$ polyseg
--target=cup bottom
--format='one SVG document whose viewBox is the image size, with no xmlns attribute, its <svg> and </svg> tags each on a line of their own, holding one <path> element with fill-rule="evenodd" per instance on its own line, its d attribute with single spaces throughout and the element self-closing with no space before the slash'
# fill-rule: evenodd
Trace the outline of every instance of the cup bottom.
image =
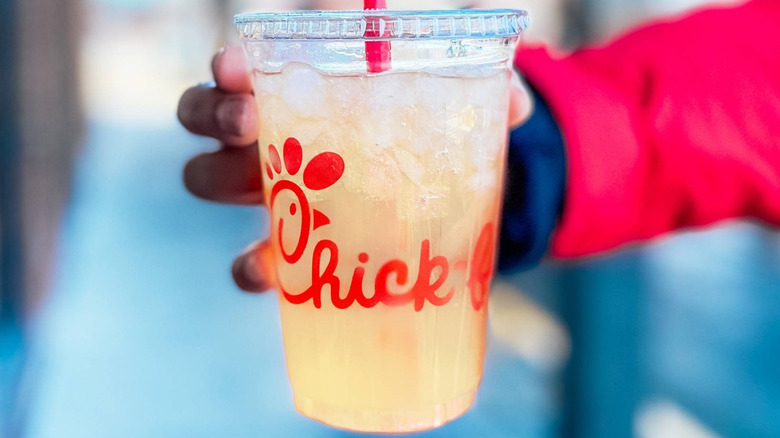
<svg viewBox="0 0 780 438">
<path fill-rule="evenodd" d="M 459 417 L 469 409 L 473 402 L 476 393 L 476 389 L 454 399 L 446 402 L 412 410 L 387 410 L 369 411 L 364 409 L 348 408 L 333 405 L 297 395 L 294 396 L 294 403 L 297 410 L 303 415 L 333 427 L 360 432 L 393 434 L 425 431 L 441 426 Z"/>
</svg>

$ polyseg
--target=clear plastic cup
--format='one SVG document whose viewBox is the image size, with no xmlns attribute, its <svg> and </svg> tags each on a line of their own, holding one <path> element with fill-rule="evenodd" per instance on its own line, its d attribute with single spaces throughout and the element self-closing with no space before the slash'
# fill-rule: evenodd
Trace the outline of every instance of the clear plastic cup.
<svg viewBox="0 0 780 438">
<path fill-rule="evenodd" d="M 304 415 L 336 427 L 367 432 L 406 432 L 435 428 L 463 414 L 473 402 L 482 374 L 488 292 L 493 271 L 506 154 L 509 78 L 515 46 L 528 22 L 526 12 L 511 10 L 383 11 L 246 13 L 235 17 L 252 72 L 259 113 L 259 143 L 265 195 L 272 217 L 271 235 L 288 368 L 296 408 Z"/>
</svg>

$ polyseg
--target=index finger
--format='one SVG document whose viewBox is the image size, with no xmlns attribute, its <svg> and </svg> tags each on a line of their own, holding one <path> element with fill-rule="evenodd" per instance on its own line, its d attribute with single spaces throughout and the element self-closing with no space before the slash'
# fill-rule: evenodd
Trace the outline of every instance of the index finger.
<svg viewBox="0 0 780 438">
<path fill-rule="evenodd" d="M 234 45 L 227 45 L 225 48 L 215 55 L 212 61 L 212 70 L 217 87 L 226 92 L 231 93 L 252 93 L 252 86 L 250 77 L 242 47 Z"/>
</svg>

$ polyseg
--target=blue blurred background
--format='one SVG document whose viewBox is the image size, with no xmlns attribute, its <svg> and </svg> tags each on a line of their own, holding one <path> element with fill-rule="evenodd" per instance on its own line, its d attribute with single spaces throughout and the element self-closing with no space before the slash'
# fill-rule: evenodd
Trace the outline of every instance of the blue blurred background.
<svg viewBox="0 0 780 438">
<path fill-rule="evenodd" d="M 360 8 L 360 1 L 230 0 L 7 0 L 0 3 L 0 436 L 37 438 L 146 437 L 351 437 L 295 414 L 285 373 L 276 297 L 240 294 L 230 281 L 229 266 L 232 257 L 267 230 L 266 215 L 259 209 L 209 205 L 187 195 L 179 178 L 187 157 L 215 147 L 215 142 L 190 136 L 175 121 L 177 97 L 190 85 L 209 79 L 209 57 L 218 47 L 234 38 L 230 15 L 247 9 Z M 645 438 L 780 437 L 780 234 L 754 225 L 735 222 L 705 231 L 685 233 L 607 257 L 571 264 L 545 263 L 534 271 L 497 280 L 491 296 L 490 333 L 483 387 L 474 408 L 460 420 L 419 437 L 522 437 Z M 674 0 L 523 0 L 461 1 L 426 1 L 425 8 L 473 6 L 526 8 L 535 20 L 527 39 L 566 47 L 602 41 L 651 16 L 677 13 L 707 2 Z M 389 0 L 391 7 L 417 7 L 414 1 Z"/>
</svg>

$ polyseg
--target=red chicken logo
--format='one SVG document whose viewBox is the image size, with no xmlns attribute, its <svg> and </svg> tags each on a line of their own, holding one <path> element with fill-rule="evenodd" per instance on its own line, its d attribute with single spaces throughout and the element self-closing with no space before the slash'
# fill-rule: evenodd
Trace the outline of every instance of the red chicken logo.
<svg viewBox="0 0 780 438">
<path fill-rule="evenodd" d="M 286 191 L 290 193 L 294 199 L 289 208 L 290 215 L 294 217 L 300 216 L 300 233 L 294 249 L 290 252 L 283 245 L 282 238 L 284 227 L 284 218 L 278 218 L 278 244 L 285 262 L 292 264 L 300 260 L 308 243 L 310 232 L 330 223 L 328 216 L 316 209 L 312 209 L 306 196 L 301 187 L 295 182 L 285 179 L 280 179 L 272 185 L 269 203 L 272 210 L 279 194 Z M 344 161 L 341 156 L 333 152 L 323 152 L 313 157 L 306 165 L 303 171 L 303 183 L 306 188 L 316 191 L 323 190 L 335 184 L 343 174 L 345 166 Z M 272 144 L 268 147 L 269 158 L 265 168 L 268 178 L 273 181 L 275 175 L 281 176 L 284 169 L 289 176 L 297 175 L 301 168 L 303 160 L 303 152 L 300 142 L 294 138 L 288 138 L 285 142 L 283 148 L 283 161 L 276 146 Z"/>
</svg>

